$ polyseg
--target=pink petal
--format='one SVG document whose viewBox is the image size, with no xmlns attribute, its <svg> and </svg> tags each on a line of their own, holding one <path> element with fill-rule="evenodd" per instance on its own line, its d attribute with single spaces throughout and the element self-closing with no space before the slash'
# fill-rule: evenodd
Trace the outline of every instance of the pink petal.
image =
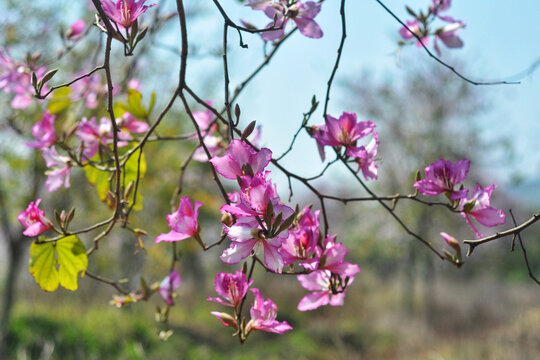
<svg viewBox="0 0 540 360">
<path fill-rule="evenodd" d="M 316 292 L 310 293 L 304 296 L 300 301 L 297 307 L 299 311 L 304 311 L 313 310 L 321 306 L 327 305 L 329 302 L 329 295 L 330 291 L 326 291 L 322 292 Z"/>
<path fill-rule="evenodd" d="M 232 242 L 229 248 L 224 251 L 220 257 L 222 261 L 228 264 L 236 264 L 249 256 L 255 245 L 258 240 L 250 240 L 252 241 L 240 242 Z"/>
<path fill-rule="evenodd" d="M 155 243 L 158 243 L 162 241 L 168 242 L 172 242 L 184 240 L 192 236 L 189 234 L 182 234 L 177 232 L 173 230 L 172 230 L 168 233 L 159 235 L 155 240 Z"/>
</svg>

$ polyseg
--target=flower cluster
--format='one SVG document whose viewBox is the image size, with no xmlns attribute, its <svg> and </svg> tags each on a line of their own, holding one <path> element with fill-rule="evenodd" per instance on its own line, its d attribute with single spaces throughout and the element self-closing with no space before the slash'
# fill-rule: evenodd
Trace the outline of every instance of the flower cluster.
<svg viewBox="0 0 540 360">
<path fill-rule="evenodd" d="M 264 263 L 267 269 L 280 274 L 286 265 L 293 267 L 297 264 L 304 269 L 303 273 L 318 273 L 322 276 L 327 276 L 329 281 L 318 285 L 317 289 L 313 291 L 313 286 L 306 288 L 312 291 L 322 292 L 328 297 L 343 293 L 355 274 L 360 271 L 359 267 L 344 261 L 347 251 L 344 245 L 335 241 L 335 236 L 327 236 L 323 240 L 319 228 L 319 210 L 312 211 L 310 207 L 305 207 L 300 213 L 282 203 L 274 185 L 269 178 L 270 171 L 265 170 L 272 157 L 272 153 L 268 148 L 263 148 L 257 152 L 242 140 L 232 140 L 225 156 L 215 157 L 210 160 L 219 174 L 229 179 L 236 179 L 240 188 L 239 192 L 229 193 L 230 204 L 226 204 L 221 207 L 224 221 L 224 230 L 232 242 L 220 257 L 227 264 L 236 264 L 247 257 L 260 251 L 264 252 Z M 305 305 L 308 300 L 303 300 L 299 310 L 306 310 L 330 303 L 337 306 L 336 302 L 320 301 L 316 304 Z M 303 285 L 310 281 L 300 275 L 299 280 Z M 216 284 L 216 291 L 223 294 L 223 290 L 218 290 Z"/>
<path fill-rule="evenodd" d="M 458 37 L 457 33 L 465 27 L 465 23 L 446 15 L 440 14 L 446 12 L 450 7 L 451 0 L 433 0 L 425 14 L 421 10 L 417 15 L 414 11 L 407 7 L 407 11 L 415 18 L 406 22 L 406 27 L 402 27 L 399 31 L 399 34 L 406 43 L 414 42 L 415 34 L 421 40 L 417 42 L 417 46 L 427 46 L 429 42 L 429 37 L 434 37 L 433 46 L 438 55 L 442 55 L 438 43 L 439 39 L 443 44 L 449 48 L 459 48 L 463 46 L 462 40 Z M 433 30 L 432 22 L 438 19 L 446 23 L 446 24 Z M 405 44 L 401 41 L 400 45 Z"/>
<path fill-rule="evenodd" d="M 247 279 L 245 274 L 240 270 L 233 274 L 223 273 L 218 273 L 215 278 L 215 288 L 217 293 L 228 301 L 217 298 L 208 297 L 207 300 L 234 307 L 234 317 L 227 313 L 219 312 L 211 312 L 226 326 L 230 326 L 241 332 L 244 339 L 254 330 L 261 330 L 281 334 L 293 328 L 285 321 L 281 322 L 276 320 L 278 306 L 270 299 L 265 300 L 259 290 L 255 288 L 250 289 L 255 299 L 251 306 L 250 314 L 251 318 L 247 324 L 238 321 L 240 317 L 239 313 L 241 305 L 245 299 L 247 292 L 253 281 Z"/>
<path fill-rule="evenodd" d="M 37 78 L 40 79 L 45 73 L 46 68 L 44 66 L 38 67 L 34 66 L 28 61 L 26 62 L 16 61 L 12 59 L 7 49 L 0 48 L 0 90 L 6 93 L 15 94 L 15 95 L 11 101 L 11 107 L 15 109 L 25 109 L 30 105 L 35 91 L 31 82 L 33 72 L 35 73 Z"/>
<path fill-rule="evenodd" d="M 472 193 L 469 197 L 469 190 L 462 187 L 456 189 L 457 185 L 464 181 L 469 171 L 470 165 L 470 160 L 464 159 L 453 163 L 444 159 L 440 159 L 425 168 L 425 172 L 426 178 L 415 182 L 414 187 L 421 193 L 428 196 L 433 196 L 444 194 L 449 200 L 453 202 L 453 206 L 460 211 L 475 234 L 478 239 L 483 236 L 471 220 L 474 219 L 484 226 L 492 227 L 504 224 L 506 219 L 504 212 L 500 209 L 496 209 L 490 206 L 490 199 L 492 191 L 496 188 L 496 185 L 491 185 L 485 188 L 478 184 L 472 191 Z"/>
<path fill-rule="evenodd" d="M 375 124 L 370 121 L 362 121 L 358 122 L 356 114 L 349 112 L 344 112 L 338 119 L 326 114 L 325 124 L 312 126 L 310 130 L 313 138 L 317 141 L 320 157 L 324 162 L 325 158 L 324 146 L 329 146 L 336 148 L 345 147 L 345 152 L 344 156 L 351 158 L 358 166 L 358 171 L 361 170 L 363 175 L 366 180 L 377 180 L 378 167 L 375 163 L 375 159 L 377 155 L 379 140 L 378 134 L 375 130 Z M 372 133 L 372 138 L 367 145 L 357 146 L 357 142 Z"/>
<path fill-rule="evenodd" d="M 54 125 L 56 117 L 47 110 L 43 115 L 41 120 L 32 127 L 32 131 L 35 141 L 26 143 L 27 146 L 41 150 L 47 166 L 49 168 L 46 172 L 48 178 L 45 184 L 48 191 L 51 192 L 55 191 L 63 185 L 68 189 L 70 186 L 70 172 L 73 162 L 70 157 L 59 155 L 54 145 L 57 139 L 57 135 Z M 90 160 L 98 151 L 100 147 L 108 150 L 113 142 L 112 125 L 111 120 L 105 117 L 101 118 L 99 126 L 94 116 L 89 120 L 84 116 L 77 126 L 76 135 L 80 138 L 82 153 L 85 160 Z M 121 118 L 117 119 L 117 125 L 121 131 L 117 134 L 120 141 L 118 143 L 119 147 L 126 146 L 132 138 L 131 133 L 142 133 L 148 130 L 148 124 L 144 122 L 138 121 L 129 112 L 125 112 Z"/>
<path fill-rule="evenodd" d="M 88 119 L 83 117 L 79 125 L 76 133 L 80 139 L 83 150 L 83 154 L 86 160 L 90 159 L 98 152 L 99 148 L 108 149 L 113 142 L 113 127 L 111 121 L 108 117 L 102 117 L 98 125 L 95 117 Z M 122 130 L 117 133 L 119 141 L 117 145 L 120 147 L 126 146 L 132 138 L 131 133 L 145 133 L 148 129 L 148 124 L 141 121 L 137 121 L 135 117 L 128 112 L 124 112 L 121 118 L 116 119 L 118 128 Z"/>
<path fill-rule="evenodd" d="M 275 30 L 268 30 L 261 33 L 262 39 L 266 41 L 271 41 L 283 37 L 286 24 L 290 20 L 294 21 L 300 32 L 305 36 L 312 38 L 321 38 L 323 34 L 321 29 L 314 19 L 320 11 L 321 3 L 310 1 L 305 2 L 293 0 L 281 0 L 277 1 L 269 0 L 247 0 L 245 5 L 250 7 L 254 10 L 259 10 L 264 12 L 272 21 L 267 25 L 267 29 L 275 28 Z"/>
</svg>

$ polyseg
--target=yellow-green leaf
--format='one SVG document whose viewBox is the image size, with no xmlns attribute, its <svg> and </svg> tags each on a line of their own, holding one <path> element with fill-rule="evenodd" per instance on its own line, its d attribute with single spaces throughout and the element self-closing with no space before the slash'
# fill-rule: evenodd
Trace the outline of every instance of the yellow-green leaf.
<svg viewBox="0 0 540 360">
<path fill-rule="evenodd" d="M 115 116 L 119 117 L 123 115 L 124 112 L 128 112 L 132 115 L 139 118 L 147 118 L 150 114 L 154 106 L 155 102 L 155 93 L 152 93 L 149 104 L 147 109 L 142 103 L 142 94 L 138 91 L 134 89 L 128 89 L 128 99 L 127 103 L 123 102 L 119 102 L 115 104 L 114 109 Z"/>
<path fill-rule="evenodd" d="M 59 276 L 56 267 L 55 251 L 53 242 L 40 244 L 32 243 L 30 249 L 30 255 L 29 270 L 36 281 L 41 288 L 46 291 L 54 291 L 58 288 L 59 282 Z"/>
<path fill-rule="evenodd" d="M 50 113 L 55 114 L 60 112 L 64 110 L 69 107 L 72 103 L 71 96 L 70 98 L 71 90 L 68 86 L 54 91 L 53 96 L 47 105 L 47 109 Z"/>
<path fill-rule="evenodd" d="M 75 291 L 78 287 L 77 278 L 79 272 L 85 273 L 87 266 L 87 257 L 84 245 L 77 236 L 72 235 L 54 242 L 50 242 L 38 244 L 33 242 L 30 249 L 30 257 L 29 270 L 40 287 L 46 291 L 55 291 L 61 284 L 64 288 Z"/>
<path fill-rule="evenodd" d="M 137 179 L 138 160 L 140 152 L 140 148 L 129 158 L 125 165 L 125 178 L 124 183 L 128 184 L 132 181 L 135 183 Z M 146 162 L 145 157 L 143 152 L 140 159 L 139 178 L 140 179 L 144 178 L 146 171 Z M 143 206 L 143 198 L 139 188 L 137 195 L 136 203 L 133 209 L 137 211 L 142 210 Z"/>
<path fill-rule="evenodd" d="M 109 177 L 112 174 L 106 171 L 102 171 L 92 166 L 89 165 L 84 167 L 85 174 L 89 182 L 96 187 L 99 197 L 101 201 L 106 201 L 107 197 L 107 192 L 109 188 Z M 93 161 L 98 162 L 100 157 L 97 155 L 92 158 Z"/>
<path fill-rule="evenodd" d="M 72 235 L 58 241 L 56 245 L 57 257 L 59 268 L 59 277 L 60 285 L 69 290 L 75 291 L 78 287 L 77 280 L 79 272 L 82 272 L 81 276 L 83 276 L 86 269 L 88 261 L 84 245 L 76 236 Z"/>
</svg>

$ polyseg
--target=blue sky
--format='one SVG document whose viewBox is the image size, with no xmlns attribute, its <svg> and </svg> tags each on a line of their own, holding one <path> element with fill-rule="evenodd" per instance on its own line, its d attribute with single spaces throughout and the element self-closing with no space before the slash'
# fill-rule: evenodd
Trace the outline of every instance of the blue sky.
<svg viewBox="0 0 540 360">
<path fill-rule="evenodd" d="M 287 140 L 293 133 L 302 113 L 308 109 L 311 96 L 315 93 L 319 99 L 324 99 L 325 85 L 333 64 L 340 35 L 339 0 L 325 2 L 317 20 L 325 33 L 321 40 L 308 39 L 298 34 L 282 47 L 281 52 L 247 90 L 240 102 L 246 120 L 256 119 L 263 124 L 265 141 L 277 154 L 286 147 Z M 453 59 L 467 64 L 466 75 L 476 80 L 495 80 L 508 79 L 524 70 L 540 56 L 540 23 L 536 17 L 540 12 L 540 2 L 529 0 L 517 4 L 507 1 L 455 1 L 448 14 L 467 23 L 460 35 L 465 44 L 463 49 L 443 51 L 443 58 L 451 63 Z M 536 142 L 540 132 L 540 103 L 537 99 L 540 89 L 537 73 L 522 80 L 521 85 L 504 85 L 483 87 L 493 106 L 490 112 L 476 119 L 463 119 L 463 121 L 478 121 L 485 139 L 509 138 L 516 152 L 516 163 L 511 165 L 494 159 L 485 170 L 505 183 L 516 172 L 528 178 L 538 178 L 540 174 L 540 152 L 536 151 Z M 338 81 L 367 70 L 381 76 L 388 74 L 399 77 L 410 63 L 427 56 L 424 51 L 413 46 L 404 48 L 398 62 L 395 55 L 398 25 L 374 0 L 349 0 L 347 4 L 348 36 L 341 67 L 337 77 Z M 260 42 L 257 36 L 246 36 L 245 41 L 251 46 L 247 51 L 234 45 L 238 42 L 236 32 L 230 32 L 231 81 L 233 85 L 242 79 L 247 69 L 254 68 L 261 58 Z M 312 174 L 318 158 L 305 158 L 306 149 L 316 150 L 312 139 L 302 139 L 296 154 L 292 155 L 289 164 Z M 260 26 L 269 22 L 264 15 L 230 1 L 222 3 L 233 19 L 242 18 Z M 403 19 L 409 18 L 404 8 L 405 3 L 415 10 L 426 8 L 429 1 L 388 1 L 384 3 Z M 200 35 L 211 43 L 222 26 L 218 23 L 213 27 L 202 21 L 209 17 L 219 16 L 211 6 L 200 22 Z M 336 87 L 329 108 L 330 114 L 341 114 L 348 95 Z M 206 64 L 218 67 L 222 64 L 220 58 Z M 319 113 L 311 123 L 323 122 Z M 217 79 L 217 87 L 222 88 L 221 79 Z"/>
<path fill-rule="evenodd" d="M 313 94 L 320 100 L 324 99 L 327 80 L 332 68 L 341 33 L 338 0 L 326 0 L 316 19 L 325 33 L 322 39 L 314 40 L 297 33 L 284 45 L 268 67 L 251 83 L 239 100 L 243 121 L 257 120 L 263 127 L 263 142 L 277 154 L 285 150 L 305 111 L 309 108 Z M 443 60 L 467 64 L 465 75 L 478 80 L 494 80 L 507 79 L 524 70 L 540 56 L 540 23 L 536 17 L 540 12 L 540 1 L 524 0 L 517 3 L 503 0 L 479 1 L 454 0 L 448 14 L 467 23 L 466 27 L 460 34 L 465 44 L 464 48 L 443 52 Z M 343 105 L 351 102 L 350 94 L 338 87 L 340 80 L 353 78 L 366 70 L 381 78 L 388 76 L 399 79 L 411 64 L 427 58 L 427 54 L 414 46 L 404 48 L 398 60 L 396 56 L 399 24 L 373 0 L 347 0 L 347 16 L 348 36 L 328 111 L 336 116 L 347 109 Z M 486 158 L 484 170 L 500 183 L 508 182 L 512 174 L 518 174 L 530 179 L 540 179 L 540 155 L 536 145 L 540 130 L 540 103 L 537 99 L 540 92 L 539 73 L 523 79 L 520 85 L 492 86 L 482 87 L 492 104 L 491 111 L 481 117 L 462 120 L 479 122 L 484 138 L 489 140 L 504 137 L 510 140 L 516 153 L 516 162 L 511 164 L 500 160 L 500 155 Z M 223 23 L 212 1 L 186 0 L 187 6 L 204 8 L 203 14 L 189 19 L 190 42 L 203 52 L 214 51 L 219 53 Z M 244 35 L 244 41 L 249 44 L 249 50 L 238 47 L 238 34 L 234 31 L 229 31 L 229 53 L 231 90 L 262 60 L 262 42 L 258 35 Z M 220 56 L 206 57 L 194 56 L 189 61 L 189 82 L 195 88 L 206 94 L 209 87 L 214 89 L 214 98 L 219 105 L 223 94 L 222 62 Z M 318 157 L 314 141 L 303 134 L 299 139 L 297 148 L 284 163 L 305 175 L 315 174 L 323 166 Z M 263 27 L 270 20 L 263 14 L 241 5 L 238 1 L 224 0 L 222 4 L 233 20 L 244 19 Z M 410 18 L 404 8 L 405 3 L 415 10 L 426 8 L 431 0 L 412 0 L 408 1 L 386 0 L 385 4 L 404 20 Z M 179 47 L 177 21 L 170 23 L 170 33 L 160 41 Z M 174 12 L 174 1 L 156 0 L 158 7 L 165 6 Z M 156 48 L 156 56 L 170 57 L 176 63 L 179 57 Z M 315 124 L 323 122 L 321 106 L 310 123 Z M 148 88 L 160 89 L 161 84 L 147 84 Z M 70 11 L 74 21 L 78 15 Z"/>
</svg>

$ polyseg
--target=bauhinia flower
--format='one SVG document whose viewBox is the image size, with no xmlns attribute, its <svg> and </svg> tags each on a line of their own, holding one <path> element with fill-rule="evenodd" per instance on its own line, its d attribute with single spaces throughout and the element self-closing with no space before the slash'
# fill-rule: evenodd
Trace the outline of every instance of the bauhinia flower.
<svg viewBox="0 0 540 360">
<path fill-rule="evenodd" d="M 31 76 L 32 72 L 35 72 L 38 79 L 41 79 L 47 69 L 44 66 L 36 68 L 26 63 L 15 61 L 11 58 L 9 52 L 0 47 L 0 89 L 6 93 L 14 93 L 15 95 L 11 102 L 11 107 L 17 109 L 23 109 L 29 106 L 32 100 L 35 91 L 31 83 Z"/>
<path fill-rule="evenodd" d="M 136 120 L 135 116 L 134 116 L 128 112 L 124 112 L 121 118 L 118 118 L 117 121 L 118 128 L 121 130 L 125 130 L 130 133 L 143 133 L 148 130 L 149 126 L 146 122 Z M 125 135 L 122 137 L 126 137 Z"/>
<path fill-rule="evenodd" d="M 55 115 L 50 114 L 47 110 L 43 115 L 42 120 L 35 124 L 32 128 L 32 133 L 36 141 L 28 143 L 24 145 L 34 148 L 46 148 L 51 146 L 55 143 L 56 139 L 56 133 L 54 127 Z"/>
<path fill-rule="evenodd" d="M 69 29 L 66 31 L 65 38 L 71 41 L 75 41 L 79 40 L 82 36 L 86 27 L 86 24 L 84 20 L 80 19 L 79 19 L 71 25 Z"/>
<path fill-rule="evenodd" d="M 213 122 L 215 117 L 213 113 L 209 108 L 204 111 L 193 111 L 193 116 L 200 130 L 201 134 L 204 138 L 204 144 L 211 157 L 218 155 L 225 150 L 221 146 L 223 140 L 218 131 L 218 125 Z M 200 146 L 195 151 L 193 155 L 194 160 L 202 162 L 207 162 L 209 159 L 204 147 Z M 210 106 L 214 105 L 212 100 L 206 102 Z M 193 138 L 198 140 L 198 135 L 194 135 Z"/>
<path fill-rule="evenodd" d="M 312 127 L 313 132 L 312 136 L 316 139 L 321 157 L 324 161 L 324 146 L 338 147 L 340 146 L 351 147 L 355 146 L 357 141 L 373 132 L 375 125 L 372 121 L 365 121 L 357 122 L 357 115 L 351 112 L 345 112 L 337 119 L 329 115 L 326 115 L 325 124 Z"/>
<path fill-rule="evenodd" d="M 84 99 L 86 107 L 90 109 L 95 109 L 99 104 L 99 98 L 103 96 L 107 92 L 107 88 L 102 83 L 101 76 L 97 73 L 96 73 L 88 77 L 85 77 L 71 85 L 70 89 L 72 90 L 70 98 L 74 101 Z M 113 94 L 116 94 L 118 87 L 114 86 L 113 90 Z M 81 73 L 75 75 L 76 77 L 82 75 Z"/>
<path fill-rule="evenodd" d="M 359 170 L 361 170 L 363 175 L 366 180 L 376 180 L 378 175 L 378 165 L 375 164 L 375 159 L 377 155 L 378 148 L 379 142 L 378 134 L 374 132 L 372 140 L 365 146 L 356 147 L 347 149 L 347 154 L 354 158 L 359 167 Z"/>
<path fill-rule="evenodd" d="M 323 33 L 320 27 L 314 19 L 320 11 L 321 3 L 317 3 L 312 1 L 305 2 L 297 1 L 289 6 L 286 0 L 274 2 L 270 0 L 263 1 L 259 0 L 248 0 L 245 5 L 250 7 L 254 10 L 262 10 L 273 21 L 267 25 L 267 28 L 276 27 L 280 29 L 266 31 L 261 34 L 263 40 L 269 41 L 281 38 L 284 34 L 284 29 L 289 19 L 293 20 L 301 33 L 305 36 L 312 38 L 321 38 Z M 273 19 L 276 19 L 275 24 Z"/>
<path fill-rule="evenodd" d="M 409 8 L 406 9 L 414 16 L 414 20 L 406 21 L 405 25 L 398 31 L 403 40 L 408 43 L 416 37 L 420 39 L 416 44 L 419 47 L 428 45 L 429 37 L 434 35 L 434 49 L 440 57 L 441 53 L 438 43 L 440 39 L 448 48 L 459 48 L 463 46 L 462 40 L 455 34 L 460 30 L 465 27 L 465 22 L 457 20 L 450 16 L 440 14 L 449 9 L 451 4 L 451 0 L 433 0 L 429 7 L 426 15 L 423 14 L 417 15 Z M 433 30 L 432 22 L 437 18 L 450 24 L 434 29 Z M 402 41 L 400 45 L 404 44 Z"/>
<path fill-rule="evenodd" d="M 262 248 L 264 255 L 264 262 L 269 269 L 277 273 L 281 273 L 284 264 L 283 259 L 278 251 L 284 239 L 284 237 L 288 235 L 286 231 L 275 237 L 269 238 L 265 237 L 259 224 L 254 217 L 241 217 L 236 223 L 229 228 L 225 227 L 225 231 L 231 240 L 230 246 L 224 251 L 220 257 L 222 261 L 228 264 L 236 264 L 250 255 L 253 250 L 256 254 Z"/>
<path fill-rule="evenodd" d="M 38 207 L 42 199 L 38 199 L 35 203 L 31 201 L 26 210 L 20 213 L 17 218 L 21 225 L 25 227 L 24 235 L 31 237 L 37 236 L 41 233 L 53 228 L 51 221 L 44 216 L 44 212 Z"/>
<path fill-rule="evenodd" d="M 115 3 L 111 0 L 101 0 L 101 4 L 104 11 L 107 16 L 121 27 L 128 28 L 135 22 L 140 15 L 144 13 L 147 9 L 156 5 L 157 4 L 145 5 L 146 0 L 119 0 Z"/>
<path fill-rule="evenodd" d="M 253 280 L 247 281 L 246 276 L 240 269 L 233 274 L 227 273 L 218 273 L 215 277 L 215 291 L 223 298 L 215 297 L 208 297 L 207 300 L 217 302 L 221 304 L 234 307 L 236 310 L 245 296 L 250 285 L 252 284 Z"/>
<path fill-rule="evenodd" d="M 344 303 L 346 287 L 353 282 L 354 277 L 349 277 L 346 281 L 327 270 L 319 270 L 306 275 L 298 275 L 297 278 L 301 285 L 307 290 L 313 292 L 304 296 L 300 301 L 297 308 L 301 311 L 313 310 L 321 306 L 330 304 L 332 306 L 342 306 Z"/>
<path fill-rule="evenodd" d="M 213 165 L 218 173 L 228 179 L 235 179 L 239 176 L 248 176 L 252 177 L 258 173 L 262 173 L 264 169 L 270 161 L 273 153 L 267 148 L 263 148 L 257 152 L 241 140 L 234 139 L 231 142 L 227 151 L 227 154 L 221 157 L 216 156 L 209 160 Z"/>
<path fill-rule="evenodd" d="M 425 168 L 426 179 L 421 180 L 414 182 L 414 187 L 422 194 L 430 196 L 435 196 L 440 194 L 444 194 L 451 200 L 456 200 L 461 199 L 467 196 L 468 191 L 467 189 L 459 190 L 455 190 L 454 187 L 462 182 L 466 177 L 470 167 L 470 161 L 466 159 L 461 160 L 454 163 L 443 159 L 439 159 L 435 163 L 431 164 Z"/>
<path fill-rule="evenodd" d="M 442 11 L 445 11 L 449 9 L 451 5 L 451 0 L 432 0 L 432 3 L 430 7 L 430 11 L 433 13 L 437 14 Z"/>
<path fill-rule="evenodd" d="M 460 202 L 459 208 L 462 212 L 461 213 L 465 218 L 477 238 L 481 238 L 483 236 L 473 224 L 471 219 L 474 219 L 484 226 L 491 227 L 504 224 L 506 219 L 506 215 L 502 210 L 494 208 L 490 206 L 490 199 L 492 191 L 496 188 L 496 185 L 491 185 L 485 188 L 478 184 L 477 184 L 472 193 L 471 197 L 462 198 Z"/>
<path fill-rule="evenodd" d="M 249 334 L 253 330 L 261 330 L 280 334 L 293 329 L 286 321 L 280 322 L 276 320 L 277 312 L 278 309 L 276 304 L 270 299 L 265 300 L 258 289 L 255 288 L 250 290 L 253 292 L 255 299 L 250 311 L 251 318 L 246 327 L 246 334 Z"/>
<path fill-rule="evenodd" d="M 268 268 L 275 272 L 281 272 L 284 264 L 282 257 L 278 251 L 282 243 L 288 236 L 288 230 L 278 231 L 283 223 L 293 215 L 294 210 L 287 206 L 282 204 L 271 182 L 265 178 L 265 175 L 258 174 L 254 177 L 244 176 L 240 181 L 243 185 L 241 194 L 231 194 L 230 198 L 236 201 L 221 207 L 221 213 L 234 215 L 238 218 L 235 223 L 229 226 L 224 226 L 224 230 L 232 241 L 230 247 L 224 251 L 221 257 L 222 261 L 229 264 L 235 264 L 249 256 L 252 250 L 256 252 L 262 248 L 264 252 L 264 260 Z"/>
<path fill-rule="evenodd" d="M 79 123 L 79 127 L 76 133 L 84 145 L 83 151 L 83 155 L 88 159 L 92 158 L 98 151 L 100 145 L 106 148 L 113 143 L 112 125 L 110 119 L 106 117 L 101 118 L 99 125 L 98 125 L 94 116 L 89 121 L 87 118 L 83 117 L 81 122 Z M 127 145 L 126 141 L 131 139 L 130 134 L 124 131 L 120 131 L 118 134 L 119 141 L 117 145 L 120 147 Z"/>
<path fill-rule="evenodd" d="M 48 177 L 45 183 L 47 190 L 51 192 L 55 191 L 63 185 L 66 189 L 70 187 L 70 171 L 72 163 L 70 158 L 65 156 L 60 156 L 56 150 L 54 146 L 50 148 L 42 148 L 43 156 L 49 169 L 45 173 Z"/>
<path fill-rule="evenodd" d="M 174 305 L 173 296 L 174 292 L 181 284 L 182 280 L 179 274 L 175 268 L 171 273 L 162 280 L 159 286 L 159 293 L 163 300 L 169 305 Z"/>
<path fill-rule="evenodd" d="M 199 214 L 199 208 L 203 205 L 200 201 L 195 201 L 194 207 L 188 195 L 181 198 L 178 210 L 171 214 L 167 215 L 168 224 L 170 229 L 172 229 L 169 233 L 163 234 L 156 237 L 155 242 L 158 243 L 162 241 L 168 242 L 172 242 L 184 240 L 188 238 L 193 237 L 200 242 L 199 234 L 200 230 L 197 219 Z"/>
<path fill-rule="evenodd" d="M 286 240 L 282 241 L 282 246 L 279 251 L 283 258 L 285 266 L 300 261 L 300 265 L 313 270 L 315 269 L 313 264 L 318 263 L 318 259 L 314 259 L 318 247 L 319 229 L 319 221 L 318 217 L 321 210 L 311 211 L 310 207 L 305 207 L 300 216 L 297 226 L 289 230 L 289 234 Z"/>
<path fill-rule="evenodd" d="M 423 45 L 427 46 L 429 41 L 429 37 L 421 30 L 420 25 L 418 20 L 414 20 L 410 21 L 406 21 L 406 26 L 402 27 L 399 31 L 400 36 L 407 41 L 413 39 L 416 35 L 422 40 L 417 42 L 417 46 L 420 47 Z"/>
<path fill-rule="evenodd" d="M 360 268 L 358 265 L 349 263 L 344 260 L 348 252 L 344 244 L 340 243 L 335 244 L 335 236 L 328 234 L 324 241 L 322 252 L 318 257 L 319 262 L 317 268 L 320 270 L 328 270 L 335 274 L 345 277 L 351 277 L 360 272 Z"/>
<path fill-rule="evenodd" d="M 465 23 L 461 21 L 456 21 L 439 29 L 435 33 L 434 48 L 439 56 L 442 54 L 438 45 L 438 40 L 440 40 L 449 48 L 458 48 L 463 47 L 463 41 L 457 36 L 457 32 L 465 27 Z"/>
</svg>

